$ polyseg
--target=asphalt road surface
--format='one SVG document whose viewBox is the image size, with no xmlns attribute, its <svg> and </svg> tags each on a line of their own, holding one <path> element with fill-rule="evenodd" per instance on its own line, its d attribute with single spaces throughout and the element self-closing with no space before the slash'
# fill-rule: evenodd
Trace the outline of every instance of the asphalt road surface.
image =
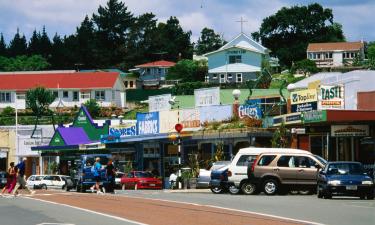
<svg viewBox="0 0 375 225">
<path fill-rule="evenodd" d="M 209 192 L 193 193 L 162 191 L 138 191 L 121 191 L 114 195 L 99 195 L 88 193 L 84 194 L 72 192 L 62 192 L 40 191 L 32 197 L 20 197 L 13 199 L 0 198 L 0 225 L 46 224 L 94 224 L 150 224 L 154 225 L 183 224 L 250 224 L 254 225 L 267 224 L 338 224 L 342 225 L 351 224 L 375 224 L 375 200 L 361 200 L 354 198 L 335 198 L 331 200 L 317 199 L 315 195 L 311 196 L 292 195 L 280 196 L 267 196 L 263 195 L 253 196 L 221 194 L 217 195 Z"/>
</svg>

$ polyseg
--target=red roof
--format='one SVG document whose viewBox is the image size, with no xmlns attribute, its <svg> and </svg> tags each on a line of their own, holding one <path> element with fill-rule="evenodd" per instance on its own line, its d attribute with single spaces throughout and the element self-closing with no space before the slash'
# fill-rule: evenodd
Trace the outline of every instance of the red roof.
<svg viewBox="0 0 375 225">
<path fill-rule="evenodd" d="M 158 61 L 142 64 L 140 65 L 136 65 L 135 67 L 171 67 L 175 65 L 176 63 L 174 62 L 162 60 Z"/>
<path fill-rule="evenodd" d="M 113 88 L 118 77 L 120 73 L 116 72 L 77 72 L 75 73 L 54 73 L 48 74 L 44 73 L 40 74 L 22 74 L 0 75 L 0 90 L 27 90 L 38 86 L 42 86 L 49 89 L 55 89 L 59 88 L 66 89 L 86 89 L 109 88 Z"/>
<path fill-rule="evenodd" d="M 343 51 L 357 51 L 364 47 L 364 43 L 360 42 L 335 42 L 331 43 L 310 43 L 308 46 L 307 51 L 309 52 L 328 51 L 342 50 Z"/>
</svg>

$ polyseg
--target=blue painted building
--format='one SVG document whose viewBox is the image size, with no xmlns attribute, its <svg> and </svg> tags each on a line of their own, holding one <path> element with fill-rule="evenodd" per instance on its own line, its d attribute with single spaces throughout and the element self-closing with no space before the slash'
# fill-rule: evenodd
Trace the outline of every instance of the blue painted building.
<svg viewBox="0 0 375 225">
<path fill-rule="evenodd" d="M 143 88 L 152 88 L 159 87 L 161 82 L 161 81 L 165 81 L 166 74 L 168 73 L 168 69 L 176 64 L 175 62 L 165 61 L 166 60 L 161 60 L 159 61 L 151 62 L 135 66 L 135 69 L 133 69 L 129 70 L 135 72 L 139 72 L 140 76 L 139 79 L 141 80 Z"/>
<path fill-rule="evenodd" d="M 218 83 L 222 84 L 227 83 L 242 83 L 248 80 L 256 79 L 256 74 L 261 71 L 261 65 L 263 59 L 269 60 L 269 50 L 245 34 L 241 33 L 219 49 L 215 51 L 204 54 L 208 59 L 208 73 L 206 76 L 205 81 L 209 83 Z"/>
</svg>

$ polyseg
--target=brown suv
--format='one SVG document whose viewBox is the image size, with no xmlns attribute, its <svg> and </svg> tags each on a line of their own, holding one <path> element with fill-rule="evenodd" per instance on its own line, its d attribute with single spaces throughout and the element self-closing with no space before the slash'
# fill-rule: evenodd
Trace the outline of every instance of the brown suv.
<svg viewBox="0 0 375 225">
<path fill-rule="evenodd" d="M 317 184 L 317 173 L 319 168 L 323 168 L 327 162 L 323 158 L 306 151 L 306 153 L 264 153 L 259 156 L 248 171 L 249 178 L 258 186 L 257 190 L 263 190 L 268 195 L 274 195 L 279 191 L 281 187 L 286 187 L 295 190 L 300 190 L 313 191 Z"/>
</svg>

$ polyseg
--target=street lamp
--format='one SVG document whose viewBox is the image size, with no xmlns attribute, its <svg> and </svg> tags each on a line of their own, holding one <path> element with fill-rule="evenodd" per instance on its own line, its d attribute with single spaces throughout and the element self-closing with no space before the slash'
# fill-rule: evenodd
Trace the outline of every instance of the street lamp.
<svg viewBox="0 0 375 225">
<path fill-rule="evenodd" d="M 241 94 L 241 91 L 238 89 L 234 89 L 236 90 L 233 90 L 232 94 L 234 98 L 233 107 L 233 114 L 235 118 L 238 118 L 239 114 L 238 113 L 239 104 L 239 100 L 238 100 Z"/>
</svg>

